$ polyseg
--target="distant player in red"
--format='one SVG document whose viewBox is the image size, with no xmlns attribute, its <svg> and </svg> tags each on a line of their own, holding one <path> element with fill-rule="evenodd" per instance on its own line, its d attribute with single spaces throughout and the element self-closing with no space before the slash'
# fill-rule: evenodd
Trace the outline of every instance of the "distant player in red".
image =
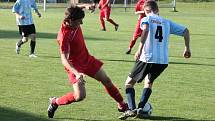
<svg viewBox="0 0 215 121">
<path fill-rule="evenodd" d="M 100 0 L 98 6 L 98 7 L 100 10 L 100 17 L 101 29 L 102 31 L 106 31 L 105 22 L 105 20 L 109 22 L 115 26 L 115 31 L 117 31 L 119 26 L 118 24 L 113 21 L 110 17 L 111 9 L 111 5 L 110 0 Z"/>
<path fill-rule="evenodd" d="M 146 0 L 139 0 L 136 5 L 135 10 L 135 14 L 136 14 L 140 15 L 138 16 L 138 20 L 136 26 L 135 31 L 133 35 L 133 37 L 130 41 L 130 42 L 127 52 L 126 50 L 126 54 L 130 54 L 130 53 L 132 49 L 135 44 L 136 40 L 141 36 L 142 32 L 142 30 L 140 28 L 140 23 L 142 18 L 146 16 L 144 12 L 143 10 L 142 12 L 142 8 Z"/>
<path fill-rule="evenodd" d="M 120 93 L 117 87 L 115 86 L 102 68 L 103 63 L 101 61 L 90 55 L 86 47 L 82 32 L 80 25 L 85 15 L 85 14 L 81 7 L 73 6 L 72 5 L 66 9 L 65 13 L 65 17 L 60 30 L 57 40 L 58 40 L 61 57 L 62 63 L 64 65 L 65 69 L 67 72 L 70 82 L 73 86 L 74 92 L 70 92 L 61 97 L 58 98 L 54 97 L 50 98 L 50 104 L 48 108 L 48 116 L 49 118 L 53 118 L 55 112 L 60 105 L 65 105 L 70 104 L 76 102 L 82 101 L 86 96 L 85 84 L 84 75 L 87 75 L 93 78 L 102 83 L 105 89 L 110 96 L 118 103 L 118 107 L 119 111 L 124 111 L 128 108 L 126 103 L 123 100 L 123 98 Z"/>
</svg>

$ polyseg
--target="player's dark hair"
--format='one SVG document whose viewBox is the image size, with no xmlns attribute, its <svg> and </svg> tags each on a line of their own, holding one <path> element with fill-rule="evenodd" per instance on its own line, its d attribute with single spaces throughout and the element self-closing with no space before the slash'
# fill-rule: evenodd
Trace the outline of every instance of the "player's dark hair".
<svg viewBox="0 0 215 121">
<path fill-rule="evenodd" d="M 66 8 L 65 12 L 65 16 L 64 19 L 67 20 L 72 20 L 73 21 L 79 19 L 84 18 L 85 14 L 83 10 L 81 10 L 83 9 L 79 7 L 74 5 L 70 5 L 70 6 Z"/>
<path fill-rule="evenodd" d="M 149 0 L 144 3 L 144 7 L 148 7 L 153 11 L 158 11 L 158 6 L 156 1 L 152 0 Z"/>
<path fill-rule="evenodd" d="M 93 3 L 99 3 L 100 0 L 93 0 Z"/>
</svg>

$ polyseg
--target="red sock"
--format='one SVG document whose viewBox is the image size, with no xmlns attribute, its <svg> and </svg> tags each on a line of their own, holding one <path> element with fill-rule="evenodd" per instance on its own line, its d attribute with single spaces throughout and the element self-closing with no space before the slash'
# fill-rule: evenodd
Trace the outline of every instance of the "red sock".
<svg viewBox="0 0 215 121">
<path fill-rule="evenodd" d="M 123 102 L 123 98 L 118 89 L 113 85 L 112 87 L 106 87 L 105 85 L 105 89 L 106 91 L 116 102 L 121 103 Z"/>
<path fill-rule="evenodd" d="M 135 46 L 136 40 L 132 40 L 134 39 L 130 40 L 129 48 L 133 48 L 134 44 Z"/>
<path fill-rule="evenodd" d="M 56 104 L 59 105 L 65 105 L 70 104 L 74 102 L 75 102 L 74 93 L 72 92 L 70 92 L 65 95 L 61 97 L 56 99 Z"/>
</svg>

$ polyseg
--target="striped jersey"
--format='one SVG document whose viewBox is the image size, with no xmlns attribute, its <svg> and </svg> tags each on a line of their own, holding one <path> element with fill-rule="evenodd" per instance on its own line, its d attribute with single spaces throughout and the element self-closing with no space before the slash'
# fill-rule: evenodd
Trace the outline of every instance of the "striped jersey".
<svg viewBox="0 0 215 121">
<path fill-rule="evenodd" d="M 17 0 L 14 5 L 12 9 L 12 12 L 15 13 L 15 12 L 20 14 L 21 15 L 25 17 L 24 19 L 20 19 L 17 15 L 16 17 L 16 21 L 17 25 L 29 25 L 33 24 L 33 22 L 31 10 L 33 8 L 35 10 L 37 10 L 37 6 L 35 2 L 35 0 Z"/>
<path fill-rule="evenodd" d="M 143 46 L 141 55 L 139 60 L 148 63 L 167 64 L 168 64 L 168 43 L 170 34 L 174 34 L 179 36 L 183 36 L 183 33 L 186 28 L 183 26 L 177 24 L 169 20 L 165 19 L 161 17 L 156 14 L 151 14 L 146 17 L 145 17 L 141 20 L 140 27 L 142 30 L 144 24 L 148 24 L 148 35 L 144 45 Z"/>
</svg>

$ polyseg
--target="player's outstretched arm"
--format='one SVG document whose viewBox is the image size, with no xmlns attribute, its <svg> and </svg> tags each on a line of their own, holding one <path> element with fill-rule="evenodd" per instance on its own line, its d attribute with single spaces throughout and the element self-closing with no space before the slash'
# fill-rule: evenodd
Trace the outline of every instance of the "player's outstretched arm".
<svg viewBox="0 0 215 121">
<path fill-rule="evenodd" d="M 37 8 L 36 2 L 34 2 L 31 4 L 31 8 L 33 8 L 35 12 L 38 16 L 39 17 L 41 17 L 41 15 L 39 11 L 38 10 L 38 6 Z"/>
<path fill-rule="evenodd" d="M 135 14 L 142 14 L 146 12 L 143 11 L 136 11 Z"/>
<path fill-rule="evenodd" d="M 39 9 L 35 9 L 35 11 L 39 18 L 41 17 L 41 13 L 37 10 Z"/>
<path fill-rule="evenodd" d="M 78 5 L 75 5 L 83 9 L 86 9 L 91 11 L 95 11 L 95 5 L 93 4 L 82 4 Z"/>
<path fill-rule="evenodd" d="M 184 31 L 183 35 L 184 37 L 185 43 L 185 47 L 183 55 L 185 58 L 190 58 L 191 57 L 190 44 L 190 37 L 189 30 L 186 28 Z"/>
</svg>

